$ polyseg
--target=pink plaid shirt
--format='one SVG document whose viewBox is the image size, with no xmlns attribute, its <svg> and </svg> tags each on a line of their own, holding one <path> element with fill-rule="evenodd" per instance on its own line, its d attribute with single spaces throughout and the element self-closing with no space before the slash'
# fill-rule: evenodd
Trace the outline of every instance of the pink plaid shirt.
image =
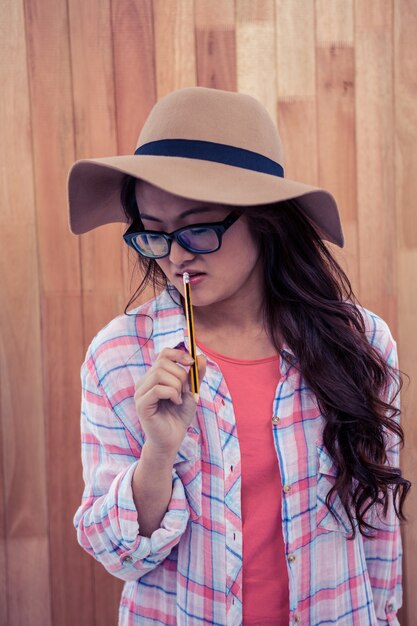
<svg viewBox="0 0 417 626">
<path fill-rule="evenodd" d="M 201 387 L 197 411 L 178 452 L 172 472 L 173 482 L 172 496 L 163 520 L 150 538 L 140 535 L 131 483 L 145 438 L 134 404 L 135 383 L 148 370 L 163 347 L 188 347 L 185 321 L 175 288 L 171 285 L 156 298 L 111 321 L 93 338 L 81 369 L 82 391 L 81 427 L 84 492 L 74 519 L 79 544 L 112 574 L 125 581 L 119 609 L 119 626 L 173 625 L 184 626 L 238 626 L 242 624 L 242 536 L 240 451 L 232 400 L 218 365 L 210 358 Z M 287 624 L 354 626 L 400 625 L 396 616 L 402 601 L 400 528 L 392 504 L 384 521 L 374 509 L 372 518 L 379 528 L 374 539 L 358 533 L 354 541 L 347 540 L 349 524 L 338 495 L 333 504 L 337 522 L 325 506 L 325 496 L 334 481 L 336 467 L 321 441 L 324 422 L 315 398 L 298 371 L 294 354 L 285 345 L 280 362 L 282 377 L 276 389 L 271 418 L 271 427 L 283 485 L 290 486 L 282 491 L 282 521 L 289 586 L 290 611 Z M 390 364 L 398 367 L 397 347 L 387 324 L 377 315 L 362 307 L 370 342 Z M 398 467 L 398 445 L 390 446 L 389 462 Z"/>
</svg>

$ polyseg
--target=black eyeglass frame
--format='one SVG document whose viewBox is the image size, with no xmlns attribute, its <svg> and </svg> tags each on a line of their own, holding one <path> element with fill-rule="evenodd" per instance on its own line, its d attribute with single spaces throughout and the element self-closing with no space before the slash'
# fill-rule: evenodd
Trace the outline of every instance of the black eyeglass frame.
<svg viewBox="0 0 417 626">
<path fill-rule="evenodd" d="M 123 235 L 124 241 L 137 252 L 146 258 L 156 259 L 164 258 L 170 254 L 172 241 L 174 240 L 183 248 L 188 251 L 198 254 L 208 254 L 216 251 L 221 248 L 222 237 L 226 230 L 232 226 L 243 213 L 239 211 L 233 210 L 222 222 L 200 223 L 187 225 L 169 233 L 161 231 L 147 230 L 138 230 L 138 221 L 133 222 Z M 218 240 L 218 245 L 215 249 L 207 251 L 201 251 L 191 247 L 180 240 L 180 236 L 182 232 L 194 228 L 209 228 L 216 232 Z M 138 249 L 135 244 L 134 238 L 139 234 L 154 235 L 162 236 L 167 241 L 168 247 L 167 253 L 162 255 L 157 256 L 144 254 L 142 250 Z"/>
</svg>

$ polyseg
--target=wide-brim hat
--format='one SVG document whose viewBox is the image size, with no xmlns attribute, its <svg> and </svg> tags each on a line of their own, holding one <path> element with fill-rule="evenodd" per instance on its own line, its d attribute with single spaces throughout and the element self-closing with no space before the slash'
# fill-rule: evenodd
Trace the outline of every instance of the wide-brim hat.
<svg viewBox="0 0 417 626">
<path fill-rule="evenodd" d="M 69 225 L 72 233 L 81 234 L 108 223 L 127 221 L 120 199 L 121 182 L 126 174 L 146 181 L 176 195 L 197 200 L 237 206 L 260 205 L 296 198 L 300 208 L 314 224 L 322 238 L 343 248 L 344 238 L 338 208 L 333 196 L 323 189 L 285 178 L 283 148 L 277 128 L 265 107 L 255 98 L 246 94 L 202 87 L 190 87 L 176 90 L 161 98 L 153 107 L 141 130 L 134 154 L 77 160 L 71 167 L 68 178 Z M 293 141 L 302 141 L 303 129 L 300 133 Z"/>
</svg>

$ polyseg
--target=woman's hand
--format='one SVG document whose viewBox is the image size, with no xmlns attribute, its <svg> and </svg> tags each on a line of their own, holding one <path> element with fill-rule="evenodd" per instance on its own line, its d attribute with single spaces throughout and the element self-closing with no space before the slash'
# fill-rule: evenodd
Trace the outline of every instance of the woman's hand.
<svg viewBox="0 0 417 626">
<path fill-rule="evenodd" d="M 194 418 L 197 404 L 189 384 L 189 375 L 185 367 L 190 365 L 193 361 L 188 353 L 178 349 L 164 348 L 148 372 L 136 385 L 134 398 L 138 415 L 146 437 L 147 446 L 158 452 L 174 456 L 180 448 L 188 427 Z M 201 381 L 205 374 L 207 362 L 205 356 L 199 356 L 198 361 L 199 378 Z"/>
</svg>

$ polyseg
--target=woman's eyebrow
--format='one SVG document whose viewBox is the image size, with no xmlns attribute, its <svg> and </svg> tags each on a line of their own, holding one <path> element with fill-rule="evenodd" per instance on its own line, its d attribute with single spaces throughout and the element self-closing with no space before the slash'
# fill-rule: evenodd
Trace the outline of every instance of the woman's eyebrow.
<svg viewBox="0 0 417 626">
<path fill-rule="evenodd" d="M 206 207 L 199 207 L 191 208 L 185 211 L 178 216 L 182 218 L 193 213 L 199 213 L 212 211 L 217 208 L 213 206 L 210 206 Z M 162 223 L 164 221 L 160 219 L 140 212 L 140 215 L 141 219 L 145 219 Z"/>
</svg>

